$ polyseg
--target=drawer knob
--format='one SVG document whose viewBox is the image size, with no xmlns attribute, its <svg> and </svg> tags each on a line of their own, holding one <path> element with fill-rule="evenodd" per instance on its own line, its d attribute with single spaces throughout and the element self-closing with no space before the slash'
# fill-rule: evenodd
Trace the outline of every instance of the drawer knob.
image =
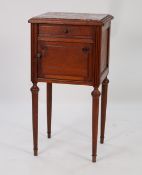
<svg viewBox="0 0 142 175">
<path fill-rule="evenodd" d="M 84 47 L 83 49 L 82 47 L 82 51 L 85 53 L 89 51 L 89 48 L 88 47 Z"/>
<path fill-rule="evenodd" d="M 67 28 L 64 30 L 64 34 L 65 32 L 66 34 L 70 32 L 69 31 Z"/>
</svg>

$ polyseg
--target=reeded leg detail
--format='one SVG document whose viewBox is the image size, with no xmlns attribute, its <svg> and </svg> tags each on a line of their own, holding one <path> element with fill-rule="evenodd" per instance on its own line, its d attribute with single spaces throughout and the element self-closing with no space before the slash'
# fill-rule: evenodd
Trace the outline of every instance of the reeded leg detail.
<svg viewBox="0 0 142 175">
<path fill-rule="evenodd" d="M 103 144 L 104 142 L 104 137 L 105 129 L 106 115 L 107 100 L 107 93 L 109 80 L 107 78 L 103 81 L 102 85 L 102 89 L 101 102 L 101 128 L 100 143 Z"/>
<path fill-rule="evenodd" d="M 52 108 L 52 83 L 47 83 L 47 134 L 48 138 L 51 138 L 51 122 Z"/>
<path fill-rule="evenodd" d="M 92 162 L 96 162 L 97 150 L 97 143 L 98 127 L 98 122 L 99 106 L 99 102 L 100 90 L 99 92 L 98 88 L 94 88 L 93 92 L 92 93 Z"/>
<path fill-rule="evenodd" d="M 32 97 L 32 115 L 33 131 L 33 144 L 34 156 L 37 156 L 38 154 L 38 95 L 39 89 L 37 85 L 37 83 L 33 83 L 33 86 L 31 87 Z"/>
</svg>

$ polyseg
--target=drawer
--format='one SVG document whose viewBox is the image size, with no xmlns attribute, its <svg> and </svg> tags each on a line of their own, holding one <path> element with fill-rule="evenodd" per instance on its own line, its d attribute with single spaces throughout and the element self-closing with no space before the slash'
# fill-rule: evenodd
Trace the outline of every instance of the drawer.
<svg viewBox="0 0 142 175">
<path fill-rule="evenodd" d="M 40 41 L 38 45 L 38 52 L 41 56 L 39 60 L 38 61 L 38 77 L 40 78 L 53 79 L 64 80 L 81 81 L 85 81 L 89 82 L 91 80 L 92 72 L 92 64 L 91 62 L 92 48 L 91 44 L 79 43 L 70 43 L 56 42 L 52 42 Z"/>
<path fill-rule="evenodd" d="M 88 38 L 92 37 L 93 33 L 93 28 L 90 26 L 80 26 L 64 25 L 53 25 L 39 24 L 39 35 L 44 35 L 54 37 L 81 37 L 90 37 Z"/>
</svg>

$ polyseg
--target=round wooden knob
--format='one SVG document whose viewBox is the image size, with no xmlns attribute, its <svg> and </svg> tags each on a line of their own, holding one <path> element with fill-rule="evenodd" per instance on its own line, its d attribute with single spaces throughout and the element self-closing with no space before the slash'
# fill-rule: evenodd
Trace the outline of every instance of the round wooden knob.
<svg viewBox="0 0 142 175">
<path fill-rule="evenodd" d="M 64 30 L 64 34 L 65 32 L 66 34 L 70 32 L 69 31 L 67 28 Z"/>
</svg>

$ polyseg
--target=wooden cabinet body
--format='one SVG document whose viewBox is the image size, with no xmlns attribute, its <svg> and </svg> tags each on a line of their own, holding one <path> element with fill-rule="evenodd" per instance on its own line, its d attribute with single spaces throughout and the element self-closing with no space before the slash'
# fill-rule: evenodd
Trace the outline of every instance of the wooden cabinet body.
<svg viewBox="0 0 142 175">
<path fill-rule="evenodd" d="M 97 160 L 96 159 L 96 147 L 98 115 L 98 101 L 100 93 L 99 92 L 99 85 L 103 83 L 104 87 L 104 97 L 102 97 L 102 128 L 102 139 L 103 137 L 105 119 L 106 101 L 107 93 L 106 91 L 108 82 L 107 77 L 109 69 L 109 48 L 110 30 L 112 15 L 80 14 L 70 13 L 48 13 L 32 18 L 28 21 L 31 23 L 31 79 L 33 83 L 33 87 L 31 88 L 33 97 L 33 123 L 34 139 L 35 141 L 34 146 L 34 150 L 37 150 L 37 119 L 37 97 L 38 91 L 37 82 L 47 82 L 47 90 L 49 90 L 49 94 L 48 99 L 49 105 L 47 105 L 48 110 L 50 111 L 48 115 L 48 129 L 48 133 L 50 133 L 51 127 L 50 125 L 51 121 L 51 111 L 52 83 L 58 83 L 79 84 L 93 86 L 94 90 L 92 93 L 93 100 L 92 119 L 92 123 L 94 124 L 92 128 L 92 151 L 93 161 Z"/>
</svg>

